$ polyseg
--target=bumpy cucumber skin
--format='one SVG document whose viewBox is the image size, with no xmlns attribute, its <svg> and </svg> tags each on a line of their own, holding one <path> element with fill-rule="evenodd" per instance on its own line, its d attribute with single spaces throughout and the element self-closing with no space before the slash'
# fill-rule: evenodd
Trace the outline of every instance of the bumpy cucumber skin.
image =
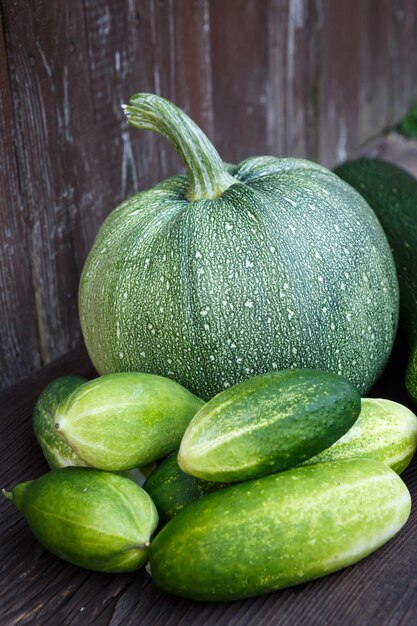
<svg viewBox="0 0 417 626">
<path fill-rule="evenodd" d="M 417 331 L 415 331 L 414 343 L 412 347 L 410 357 L 407 366 L 405 382 L 406 388 L 409 394 L 414 401 L 417 406 Z"/>
<path fill-rule="evenodd" d="M 129 372 L 102 376 L 83 385 L 62 402 L 57 409 L 55 416 L 56 427 L 59 434 L 88 465 L 108 471 L 122 471 L 145 465 L 165 456 L 178 448 L 182 436 L 191 419 L 204 402 L 172 380 L 149 374 Z"/>
<path fill-rule="evenodd" d="M 417 449 L 417 416 L 407 408 L 400 404 L 386 399 L 362 398 L 360 415 L 349 431 L 330 447 L 304 462 L 303 466 L 323 462 L 355 458 L 370 458 L 385 463 L 398 474 L 402 473 L 409 464 Z M 144 484 L 144 488 L 152 498 L 158 510 L 161 525 L 165 524 L 185 506 L 209 493 L 225 488 L 230 484 L 209 482 L 187 475 L 179 468 L 175 454 L 166 459 L 155 469 Z"/>
<path fill-rule="evenodd" d="M 48 464 L 51 469 L 57 469 L 69 466 L 89 467 L 89 464 L 85 462 L 57 432 L 55 425 L 55 414 L 58 407 L 71 393 L 89 380 L 78 376 L 65 376 L 57 379 L 50 383 L 41 393 L 36 403 L 33 414 L 33 424 L 34 432 Z M 126 470 L 120 473 L 134 481 L 140 486 L 145 482 L 146 478 L 153 468 L 153 464 L 138 468 Z"/>
<path fill-rule="evenodd" d="M 359 415 L 361 403 L 359 392 L 348 381 L 333 373 L 304 369 L 290 369 L 257 376 L 224 391 L 203 406 L 191 421 L 183 437 L 178 456 L 179 467 L 185 472 L 206 481 L 234 482 L 253 478 L 293 467 L 328 447 L 343 435 L 353 424 Z"/>
<path fill-rule="evenodd" d="M 160 524 L 161 526 L 165 524 L 181 510 L 186 505 L 204 496 L 227 486 L 227 484 L 210 482 L 201 480 L 182 472 L 177 463 L 177 453 L 171 455 L 155 468 L 145 482 L 143 486 L 152 499 L 158 511 Z"/>
<path fill-rule="evenodd" d="M 321 462 L 332 461 L 357 457 L 370 458 L 385 463 L 399 475 L 408 466 L 417 448 L 417 416 L 403 405 L 386 399 L 363 398 L 360 415 L 351 429 L 330 447 L 304 462 L 303 466 Z"/>
<path fill-rule="evenodd" d="M 195 600 L 214 601 L 229 601 L 259 595 L 324 576 L 356 562 L 371 553 L 395 535 L 408 519 L 411 505 L 409 492 L 399 476 L 384 464 L 369 459 L 352 459 L 302 467 L 233 486 L 205 497 L 186 507 L 165 526 L 152 542 L 149 556 L 151 572 L 155 583 L 170 593 Z"/>
<path fill-rule="evenodd" d="M 159 516 L 149 495 L 131 480 L 117 475 L 88 468 L 67 467 L 47 473 L 38 479 L 17 485 L 12 492 L 13 502 L 24 515 L 32 531 L 39 542 L 55 555 L 77 566 L 101 572 L 128 572 L 139 568 L 146 562 L 150 538 L 157 526 Z"/>
<path fill-rule="evenodd" d="M 46 460 L 51 469 L 56 469 L 67 466 L 84 466 L 89 465 L 78 456 L 74 451 L 57 433 L 54 427 L 54 418 L 56 410 L 60 403 L 74 391 L 82 385 L 87 382 L 87 379 L 79 376 L 66 376 L 57 379 L 50 383 L 41 393 L 35 405 L 33 416 L 33 427 L 35 435 L 42 450 Z"/>
</svg>

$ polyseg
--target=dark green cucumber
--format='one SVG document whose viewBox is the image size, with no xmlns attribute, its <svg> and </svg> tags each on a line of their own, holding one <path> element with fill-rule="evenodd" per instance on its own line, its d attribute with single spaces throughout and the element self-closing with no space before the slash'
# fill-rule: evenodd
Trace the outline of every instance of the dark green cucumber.
<svg viewBox="0 0 417 626">
<path fill-rule="evenodd" d="M 335 170 L 336 174 L 361 193 L 376 214 L 386 234 L 392 250 L 397 271 L 400 290 L 400 324 L 409 338 L 411 347 L 406 376 L 406 388 L 417 403 L 417 273 L 416 269 L 417 251 L 417 181 L 411 174 L 392 164 L 377 160 L 367 160 L 361 159 L 344 164 Z"/>
<path fill-rule="evenodd" d="M 362 398 L 360 415 L 351 428 L 331 446 L 317 455 L 305 461 L 303 465 L 355 458 L 369 458 L 383 462 L 399 474 L 408 466 L 417 448 L 417 416 L 404 406 L 386 399 Z M 212 492 L 225 488 L 229 484 L 208 482 L 185 474 L 179 467 L 174 454 L 155 468 L 144 487 L 153 500 L 158 510 L 161 524 L 164 524 L 177 514 L 184 506 Z"/>
<path fill-rule="evenodd" d="M 143 486 L 152 499 L 158 511 L 161 526 L 166 523 L 173 517 L 186 505 L 208 494 L 228 485 L 221 483 L 215 483 L 201 480 L 182 472 L 177 463 L 177 453 L 171 455 L 155 468 L 145 482 Z"/>
<path fill-rule="evenodd" d="M 330 446 L 350 428 L 358 417 L 361 405 L 359 392 L 348 381 L 333 373 L 306 369 L 289 369 L 252 378 L 222 392 L 202 407 L 192 419 L 182 439 L 178 457 L 179 466 L 185 472 L 203 480 L 222 482 L 233 482 L 249 479 L 293 467 Z"/>
<path fill-rule="evenodd" d="M 210 494 L 186 507 L 165 526 L 152 542 L 149 555 L 151 573 L 156 584 L 168 592 L 191 599 L 210 601 L 228 601 L 262 594 L 320 577 L 352 564 L 371 553 L 395 535 L 409 517 L 411 503 L 409 491 L 397 474 L 381 462 L 365 459 L 352 459 L 302 467 L 232 486 L 216 493 Z"/>
</svg>

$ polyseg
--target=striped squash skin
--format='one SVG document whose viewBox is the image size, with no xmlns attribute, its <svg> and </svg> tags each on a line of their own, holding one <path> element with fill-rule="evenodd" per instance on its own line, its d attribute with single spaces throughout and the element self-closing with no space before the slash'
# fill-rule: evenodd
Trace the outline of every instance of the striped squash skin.
<svg viewBox="0 0 417 626">
<path fill-rule="evenodd" d="M 371 386 L 388 360 L 397 326 L 398 306 L 398 287 L 392 255 L 383 232 L 373 212 L 357 192 L 325 168 L 305 160 L 252 157 L 228 171 L 235 181 L 217 198 L 188 201 L 189 180 L 178 175 L 126 200 L 110 214 L 99 232 L 82 273 L 79 294 L 79 312 L 84 338 L 93 363 L 99 372 L 144 371 L 170 377 L 206 400 L 225 388 L 259 373 L 292 367 L 328 370 L 342 374 L 364 394 Z"/>
<path fill-rule="evenodd" d="M 357 189 L 374 210 L 384 229 L 392 249 L 397 269 L 401 298 L 400 323 L 410 341 L 410 352 L 406 375 L 406 388 L 416 403 L 417 401 L 417 274 L 416 270 L 417 248 L 417 181 L 411 174 L 392 164 L 377 160 L 360 159 L 345 164 L 336 169 L 337 175 Z"/>
<path fill-rule="evenodd" d="M 389 540 L 405 523 L 410 513 L 411 501 L 408 489 L 399 477 L 384 464 L 368 459 L 352 459 L 325 463 L 290 470 L 232 486 L 203 498 L 187 506 L 166 525 L 151 543 L 149 558 L 151 572 L 155 583 L 170 593 L 195 600 L 226 601 L 259 595 L 324 576 L 356 562 L 365 557 Z"/>
</svg>

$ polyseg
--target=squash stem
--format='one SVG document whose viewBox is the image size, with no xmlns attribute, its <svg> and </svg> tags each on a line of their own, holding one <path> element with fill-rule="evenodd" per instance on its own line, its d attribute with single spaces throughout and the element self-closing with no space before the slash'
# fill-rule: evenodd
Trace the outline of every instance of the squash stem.
<svg viewBox="0 0 417 626">
<path fill-rule="evenodd" d="M 132 96 L 128 105 L 123 105 L 124 112 L 127 116 L 129 125 L 138 128 L 150 130 L 160 134 L 169 140 L 182 159 L 190 185 L 186 195 L 189 201 L 209 198 L 213 199 L 218 197 L 230 186 L 237 182 L 227 171 L 218 153 L 212 144 L 201 130 L 183 111 L 167 100 L 154 94 L 140 93 Z"/>
</svg>

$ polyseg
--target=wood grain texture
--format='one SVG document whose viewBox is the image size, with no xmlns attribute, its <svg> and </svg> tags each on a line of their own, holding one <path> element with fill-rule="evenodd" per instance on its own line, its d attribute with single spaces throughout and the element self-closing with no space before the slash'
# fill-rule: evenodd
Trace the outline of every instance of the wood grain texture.
<svg viewBox="0 0 417 626">
<path fill-rule="evenodd" d="M 391 54 L 390 70 L 391 74 L 391 100 L 390 119 L 396 121 L 403 116 L 403 111 L 409 109 L 409 103 L 416 100 L 416 94 L 417 58 L 414 52 L 417 40 L 417 3 L 412 0 L 396 0 L 390 4 L 391 24 L 391 37 L 389 42 Z"/>
<path fill-rule="evenodd" d="M 267 3 L 254 0 L 210 0 L 210 24 L 213 102 L 213 112 L 215 123 L 214 142 L 224 160 L 235 163 L 249 156 L 267 153 L 266 118 L 267 42 Z"/>
<path fill-rule="evenodd" d="M 80 339 L 77 320 L 77 290 L 78 270 L 74 253 L 74 244 L 78 239 L 72 234 L 78 230 L 79 218 L 76 196 L 80 191 L 79 172 L 84 166 L 82 154 L 77 164 L 75 154 L 81 147 L 74 137 L 78 137 L 87 121 L 76 117 L 73 113 L 71 100 L 75 92 L 69 90 L 69 79 L 84 66 L 83 59 L 77 59 L 77 52 L 72 53 L 70 43 L 78 34 L 80 26 L 75 3 L 70 10 L 68 4 L 42 2 L 28 5 L 10 2 L 5 4 L 6 30 L 9 40 L 10 54 L 14 61 L 12 71 L 16 116 L 19 121 L 17 132 L 17 154 L 25 214 L 30 234 L 29 243 L 23 253 L 29 256 L 33 275 L 40 341 L 40 357 L 45 362 L 68 350 Z M 56 37 L 47 36 L 55 31 Z"/>
<path fill-rule="evenodd" d="M 361 46 L 364 40 L 363 29 L 365 4 L 356 0 L 341 0 L 337 2 L 325 2 L 321 35 L 320 82 L 319 91 L 320 104 L 319 143 L 318 160 L 328 166 L 346 159 L 351 149 L 360 142 L 358 123 L 361 105 L 360 70 L 365 62 Z M 354 10 L 359 6 L 363 6 L 363 10 Z"/>
<path fill-rule="evenodd" d="M 2 308 L 0 318 L 4 340 L 0 343 L 1 389 L 82 342 L 77 315 L 77 285 L 82 265 L 103 219 L 125 197 L 181 170 L 179 159 L 167 142 L 154 134 L 128 129 L 120 106 L 134 91 L 152 91 L 173 100 L 193 117 L 214 141 L 224 159 L 233 163 L 254 154 L 292 155 L 310 158 L 331 166 L 353 153 L 357 147 L 397 121 L 417 98 L 417 6 L 414 0 L 253 0 L 72 0 L 68 2 L 2 0 L 1 11 L 0 97 L 2 106 L 0 223 Z"/>
<path fill-rule="evenodd" d="M 0 623 L 5 626 L 20 624 L 41 625 L 50 624 L 110 626 L 151 626 L 162 624 L 169 626 L 217 625 L 224 626 L 248 625 L 317 626 L 337 624 L 341 626 L 414 626 L 417 619 L 417 508 L 413 509 L 410 519 L 400 534 L 381 549 L 358 564 L 323 579 L 256 598 L 227 604 L 192 602 L 170 596 L 158 589 L 144 570 L 125 575 L 98 574 L 71 566 L 48 553 L 35 541 L 22 517 L 9 501 L 3 499 L 0 504 L 0 521 L 2 529 L 2 541 L 0 545 L 0 564 L 2 591 L 0 601 Z M 59 375 L 78 374 L 89 377 L 94 374 L 91 364 L 81 349 L 51 364 L 31 378 L 12 387 L 0 397 L 0 411 L 3 418 L 0 424 L 0 454 L 3 461 L 0 470 L 0 487 L 10 488 L 22 480 L 34 478 L 48 470 L 32 433 L 31 415 L 36 398 L 45 385 Z M 404 356 L 399 343 L 385 375 L 373 394 L 382 396 L 408 403 L 402 383 Z M 403 476 L 412 494 L 415 507 L 417 496 L 417 462 L 416 458 Z"/>
<path fill-rule="evenodd" d="M 40 366 L 37 319 L 30 261 L 26 252 L 29 244 L 28 233 L 19 186 L 16 155 L 15 120 L 13 109 L 11 88 L 6 62 L 6 51 L 1 24 L 2 20 L 0 15 L 0 195 L 0 326 L 1 330 L 0 355 L 0 388 L 4 388 L 23 376 L 28 375 Z"/>
</svg>

